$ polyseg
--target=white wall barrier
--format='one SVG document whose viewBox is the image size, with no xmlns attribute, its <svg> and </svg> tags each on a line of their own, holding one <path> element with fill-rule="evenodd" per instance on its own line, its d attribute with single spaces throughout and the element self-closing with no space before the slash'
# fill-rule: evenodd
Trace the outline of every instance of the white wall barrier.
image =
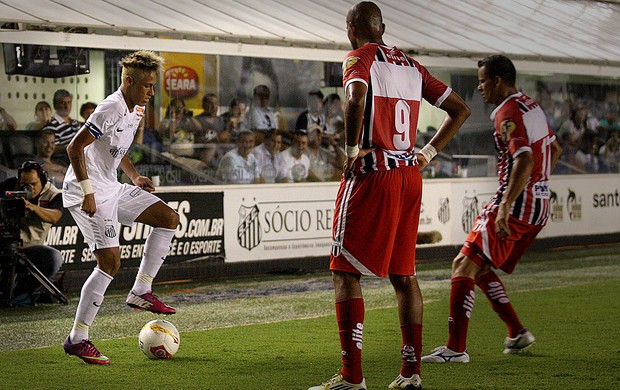
<svg viewBox="0 0 620 390">
<path fill-rule="evenodd" d="M 206 256 L 218 256 L 228 262 L 235 262 L 328 256 L 331 248 L 331 230 L 334 204 L 339 183 L 324 183 L 218 186 L 164 187 L 156 193 L 180 214 L 181 220 L 167 262 L 176 262 Z M 579 245 L 579 236 L 620 232 L 620 175 L 591 175 L 553 176 L 550 185 L 552 202 L 551 219 L 539 237 L 574 237 L 573 244 Z M 496 178 L 425 179 L 419 232 L 440 232 L 441 239 L 425 246 L 461 245 L 475 218 L 494 193 L 497 185 Z M 69 213 L 65 212 L 60 222 L 52 228 L 47 243 L 60 249 L 68 267 L 94 261 Z M 140 223 L 130 227 L 120 227 L 116 230 L 120 236 L 122 258 L 135 264 L 140 260 L 144 242 L 149 230 Z"/>
</svg>

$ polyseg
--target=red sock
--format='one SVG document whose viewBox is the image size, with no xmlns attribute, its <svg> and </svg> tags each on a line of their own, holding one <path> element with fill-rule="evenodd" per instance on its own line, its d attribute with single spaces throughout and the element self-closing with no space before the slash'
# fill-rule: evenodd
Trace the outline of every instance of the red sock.
<svg viewBox="0 0 620 390">
<path fill-rule="evenodd" d="M 463 352 L 466 348 L 466 342 L 469 320 L 474 306 L 475 296 L 475 283 L 473 279 L 465 277 L 456 277 L 451 279 L 450 310 L 450 315 L 448 319 L 449 325 L 449 335 L 447 347 L 456 352 Z"/>
<path fill-rule="evenodd" d="M 409 378 L 414 374 L 421 375 L 420 366 L 421 360 L 422 338 L 422 324 L 410 324 L 400 325 L 401 330 L 403 345 L 401 350 L 402 362 L 400 373 L 404 378 Z"/>
<path fill-rule="evenodd" d="M 523 327 L 507 295 L 503 284 L 497 275 L 493 272 L 489 272 L 481 276 L 476 282 L 492 304 L 493 309 L 506 324 L 507 325 L 509 337 L 516 337 Z"/>
<path fill-rule="evenodd" d="M 342 351 L 342 361 L 343 367 L 341 372 L 345 380 L 354 384 L 360 383 L 363 379 L 362 368 L 362 342 L 364 315 L 364 302 L 363 298 L 352 298 L 336 302 L 336 314 Z"/>
</svg>

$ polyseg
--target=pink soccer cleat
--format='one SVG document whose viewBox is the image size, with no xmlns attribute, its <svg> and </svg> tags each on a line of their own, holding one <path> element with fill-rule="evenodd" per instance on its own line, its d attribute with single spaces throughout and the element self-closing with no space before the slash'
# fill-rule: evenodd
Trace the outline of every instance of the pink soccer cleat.
<svg viewBox="0 0 620 390">
<path fill-rule="evenodd" d="M 129 292 L 126 301 L 127 305 L 137 310 L 140 309 L 150 311 L 154 313 L 163 314 L 176 314 L 176 309 L 172 307 L 168 306 L 159 300 L 157 296 L 153 294 L 151 290 L 148 291 L 144 294 L 140 295 L 136 295 L 133 290 Z"/>
<path fill-rule="evenodd" d="M 64 351 L 69 355 L 73 355 L 81 359 L 85 362 L 90 364 L 105 365 L 110 364 L 110 359 L 106 356 L 102 355 L 89 339 L 83 339 L 78 343 L 72 344 L 68 336 L 64 343 Z"/>
</svg>

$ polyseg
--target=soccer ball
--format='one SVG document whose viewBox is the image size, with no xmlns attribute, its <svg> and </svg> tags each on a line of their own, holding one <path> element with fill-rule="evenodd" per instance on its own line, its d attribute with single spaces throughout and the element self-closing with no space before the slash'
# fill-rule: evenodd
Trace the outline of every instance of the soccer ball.
<svg viewBox="0 0 620 390">
<path fill-rule="evenodd" d="M 167 321 L 158 319 L 148 322 L 141 330 L 139 336 L 139 344 L 140 348 L 145 355 L 151 359 L 168 359 L 172 358 L 179 348 L 180 338 L 178 331 L 174 325 Z"/>
</svg>

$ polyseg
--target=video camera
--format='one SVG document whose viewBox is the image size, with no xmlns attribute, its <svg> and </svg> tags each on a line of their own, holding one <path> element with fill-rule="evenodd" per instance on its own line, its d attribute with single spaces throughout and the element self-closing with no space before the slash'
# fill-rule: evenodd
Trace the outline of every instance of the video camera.
<svg viewBox="0 0 620 390">
<path fill-rule="evenodd" d="M 0 197 L 0 256 L 10 254 L 22 243 L 20 222 L 26 215 L 26 211 L 25 204 L 23 199 L 30 200 L 32 197 L 32 187 L 29 185 L 24 185 L 18 190 L 5 191 Z"/>
<path fill-rule="evenodd" d="M 0 198 L 0 216 L 4 219 L 12 219 L 24 217 L 26 209 L 23 199 L 30 200 L 32 197 L 32 187 L 29 185 L 24 185 L 19 190 L 5 191 L 3 195 Z"/>
</svg>

